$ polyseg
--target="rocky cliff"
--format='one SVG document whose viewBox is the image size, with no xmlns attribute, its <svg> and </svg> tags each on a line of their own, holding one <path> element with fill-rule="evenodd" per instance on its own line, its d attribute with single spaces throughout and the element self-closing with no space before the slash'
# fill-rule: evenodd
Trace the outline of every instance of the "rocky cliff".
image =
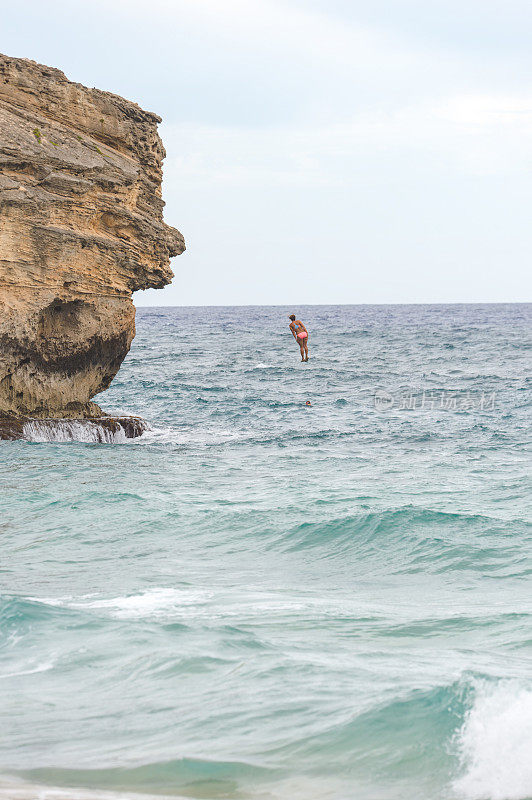
<svg viewBox="0 0 532 800">
<path fill-rule="evenodd" d="M 163 202 L 161 198 L 162 162 L 166 154 L 156 128 L 161 118 L 118 96 L 68 81 L 62 72 L 34 62 L 0 55 L 0 414 L 28 415 L 32 417 L 88 417 L 102 413 L 90 398 L 108 387 L 130 347 L 135 331 L 135 312 L 131 297 L 132 291 L 166 285 L 172 278 L 169 259 L 185 250 L 182 234 L 163 223 Z"/>
</svg>

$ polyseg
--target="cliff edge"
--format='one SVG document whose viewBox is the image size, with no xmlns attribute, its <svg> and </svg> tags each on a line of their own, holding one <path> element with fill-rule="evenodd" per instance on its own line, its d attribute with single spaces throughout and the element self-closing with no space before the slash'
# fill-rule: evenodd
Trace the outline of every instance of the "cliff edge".
<svg viewBox="0 0 532 800">
<path fill-rule="evenodd" d="M 169 259 L 185 250 L 182 234 L 164 223 L 161 188 L 164 148 L 156 130 L 161 118 L 116 95 L 70 82 L 61 71 L 24 59 L 11 58 L 0 54 L 0 415 L 79 418 L 102 414 L 91 398 L 108 387 L 128 351 L 135 333 L 135 310 L 130 295 L 138 289 L 161 288 L 172 280 Z"/>
</svg>

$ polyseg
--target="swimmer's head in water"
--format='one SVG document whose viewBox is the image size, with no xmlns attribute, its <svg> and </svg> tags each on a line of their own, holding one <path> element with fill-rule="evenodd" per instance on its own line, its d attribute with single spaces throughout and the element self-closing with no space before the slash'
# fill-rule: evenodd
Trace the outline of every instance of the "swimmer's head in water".
<svg viewBox="0 0 532 800">
<path fill-rule="evenodd" d="M 292 319 L 290 320 L 295 321 L 296 317 L 294 314 L 290 314 L 292 315 L 289 315 L 289 319 Z"/>
<path fill-rule="evenodd" d="M 306 406 L 311 406 L 311 401 L 309 400 L 306 401 Z"/>
</svg>

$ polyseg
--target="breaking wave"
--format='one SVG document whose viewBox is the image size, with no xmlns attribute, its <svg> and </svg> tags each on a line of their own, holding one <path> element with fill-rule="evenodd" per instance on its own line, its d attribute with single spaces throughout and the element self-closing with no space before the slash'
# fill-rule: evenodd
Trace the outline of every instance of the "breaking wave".
<svg viewBox="0 0 532 800">
<path fill-rule="evenodd" d="M 456 740 L 463 773 L 454 783 L 454 791 L 468 800 L 527 800 L 532 796 L 532 687 L 515 680 L 504 680 L 500 681 L 478 680 L 475 686 L 474 698 Z"/>
</svg>

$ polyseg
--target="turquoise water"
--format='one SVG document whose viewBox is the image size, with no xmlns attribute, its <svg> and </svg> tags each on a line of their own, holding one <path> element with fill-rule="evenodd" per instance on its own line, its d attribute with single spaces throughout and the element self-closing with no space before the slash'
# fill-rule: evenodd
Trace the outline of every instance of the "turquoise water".
<svg viewBox="0 0 532 800">
<path fill-rule="evenodd" d="M 529 511 L 530 351 L 530 306 L 313 307 L 297 309 L 311 332 L 311 362 L 302 365 L 283 308 L 140 309 L 134 346 L 110 389 L 98 399 L 107 411 L 141 414 L 154 426 L 142 439 L 115 444 L 27 441 L 1 443 L 0 796 L 7 798 L 128 798 L 136 795 L 264 800 L 380 800 L 458 798 L 469 800 L 521 800 L 532 797 L 532 530 Z"/>
</svg>

